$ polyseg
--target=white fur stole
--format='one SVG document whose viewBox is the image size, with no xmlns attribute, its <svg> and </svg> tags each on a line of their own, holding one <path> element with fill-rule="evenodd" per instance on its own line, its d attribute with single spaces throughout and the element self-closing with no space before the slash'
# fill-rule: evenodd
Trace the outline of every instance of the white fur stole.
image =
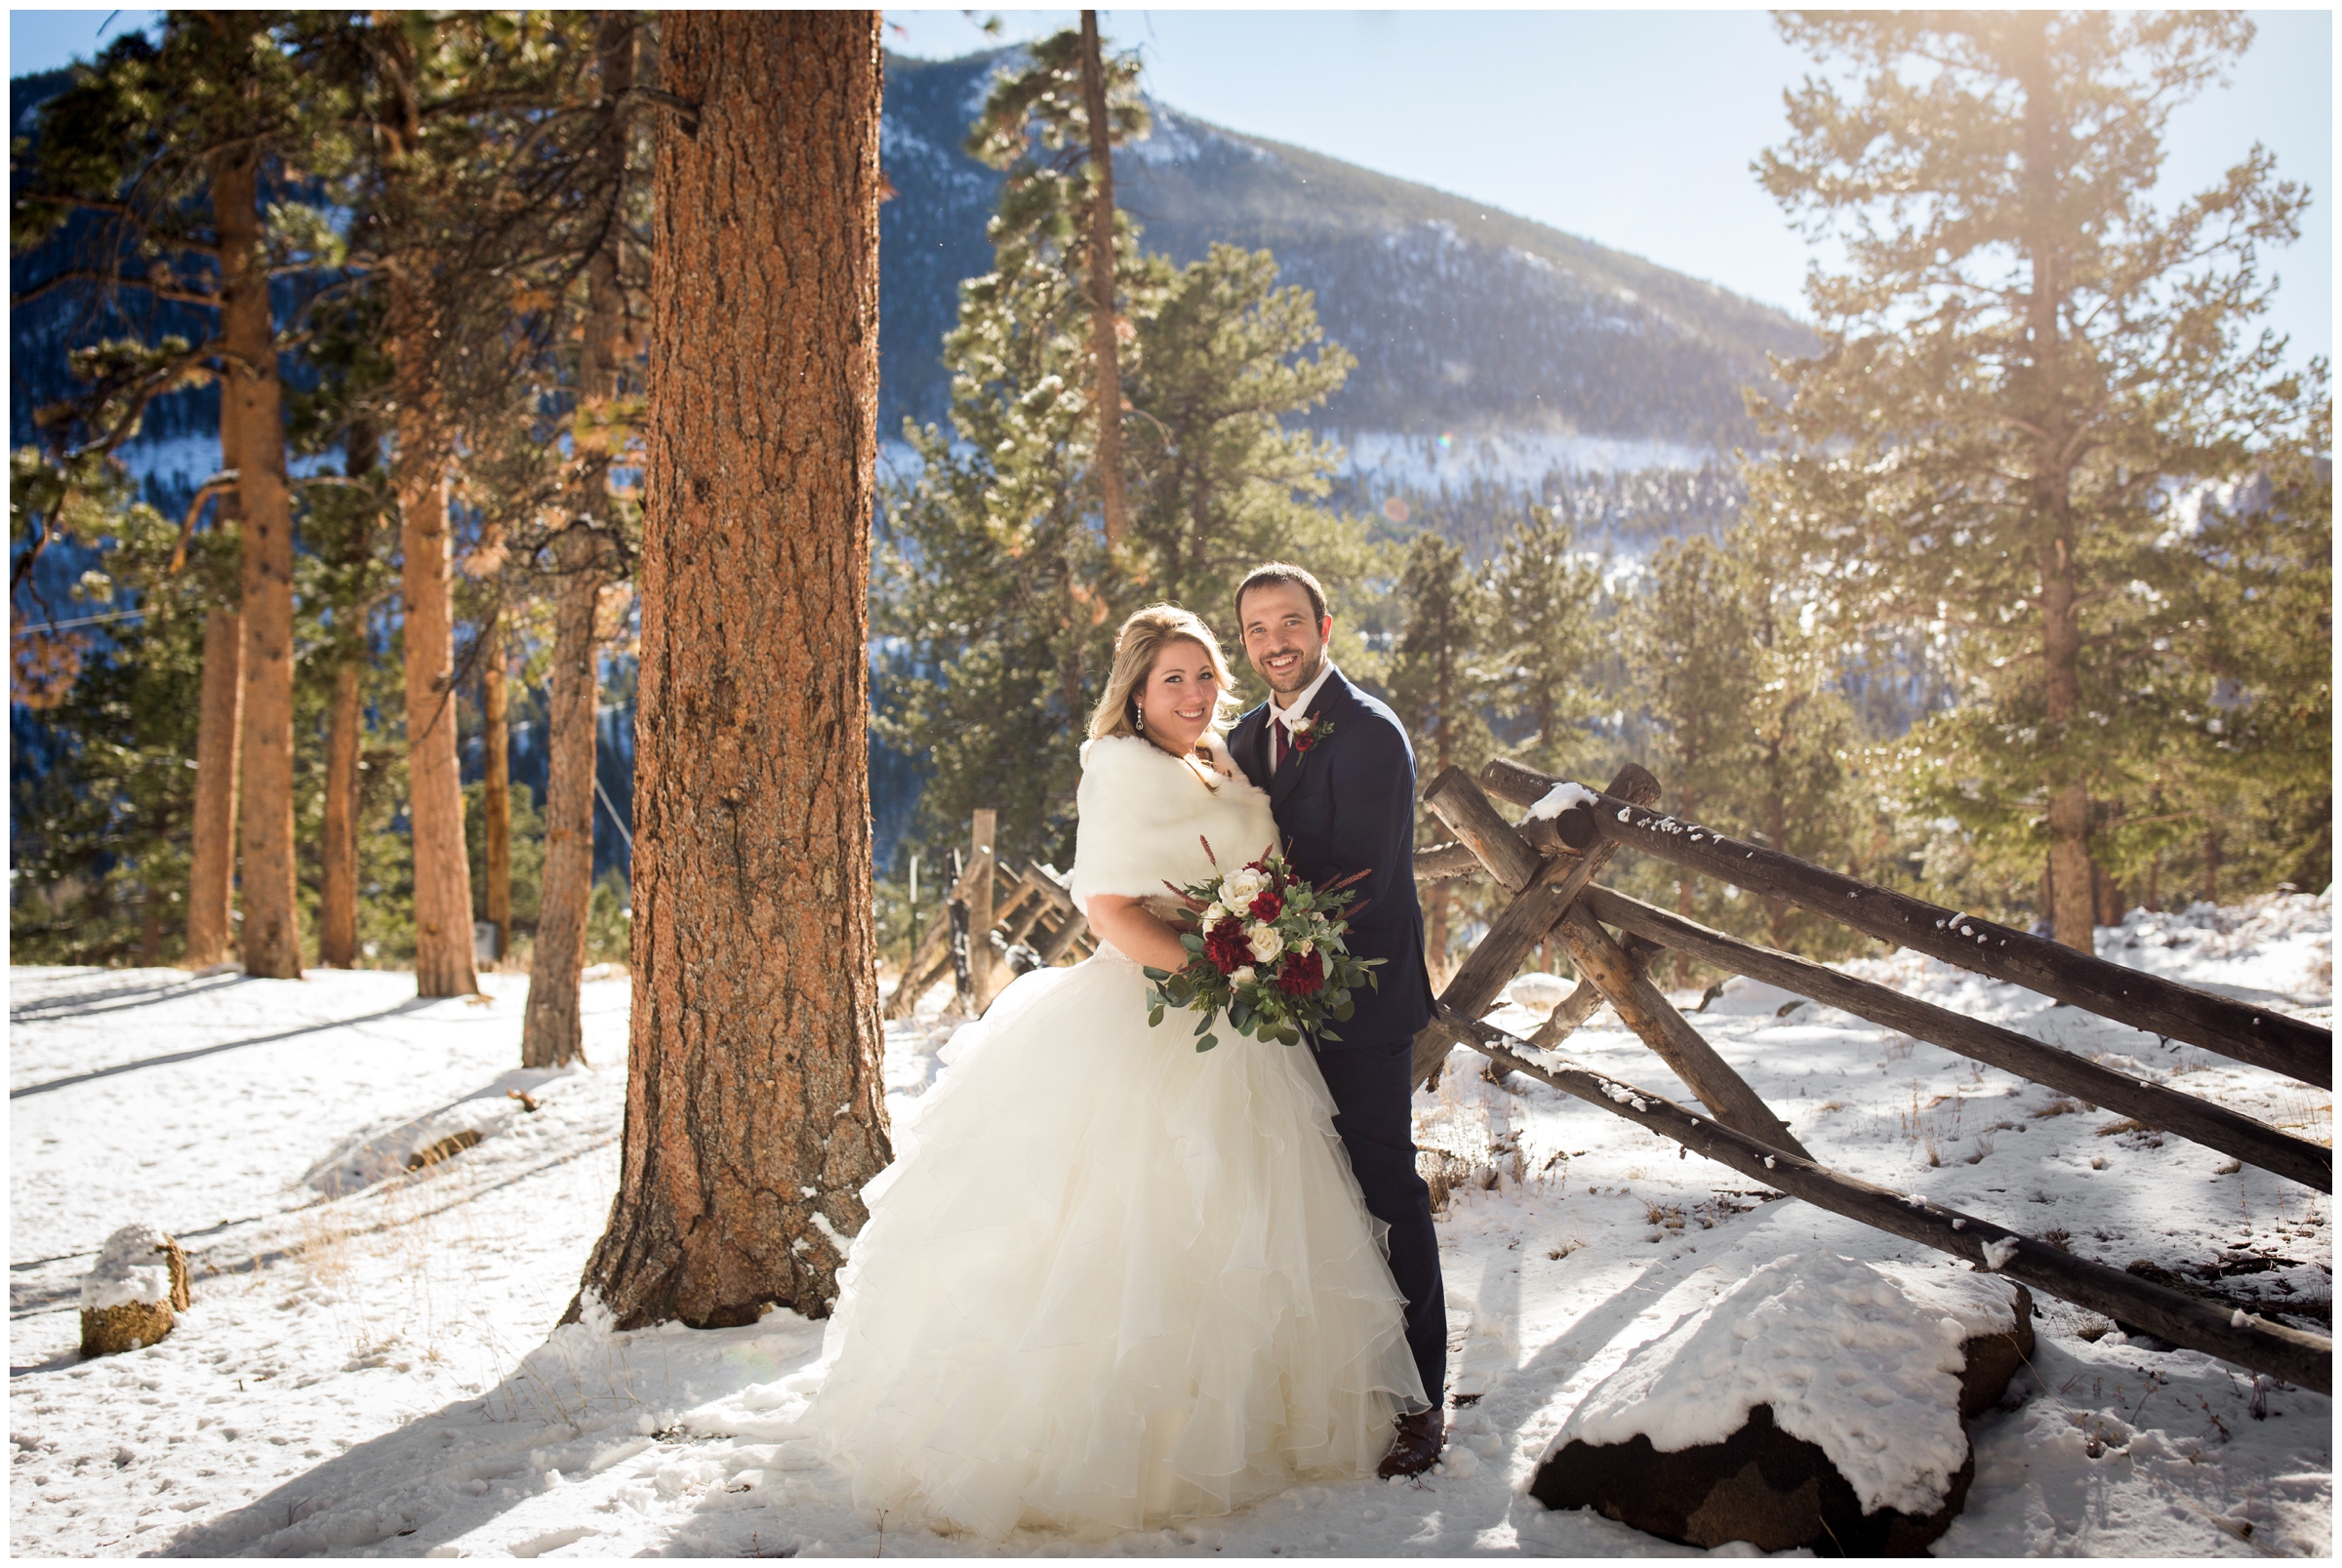
<svg viewBox="0 0 2342 1568">
<path fill-rule="evenodd" d="M 1132 897 L 1168 896 L 1164 882 L 1180 885 L 1202 881 L 1219 871 L 1233 870 L 1276 844 L 1276 832 L 1268 795 L 1240 776 L 1214 776 L 1215 791 L 1195 768 L 1141 738 L 1109 736 L 1091 740 L 1082 746 L 1083 772 L 1077 793 L 1076 854 L 1070 888 L 1071 900 L 1086 915 L 1089 897 L 1101 893 Z M 1226 755 L 1225 743 L 1215 736 L 1215 752 Z"/>
</svg>

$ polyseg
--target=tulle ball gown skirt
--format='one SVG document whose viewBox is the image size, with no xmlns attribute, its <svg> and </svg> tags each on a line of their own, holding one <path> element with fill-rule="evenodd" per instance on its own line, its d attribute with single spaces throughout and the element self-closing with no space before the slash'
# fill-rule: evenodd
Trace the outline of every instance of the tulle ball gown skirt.
<svg viewBox="0 0 2342 1568">
<path fill-rule="evenodd" d="M 1370 1474 L 1389 1447 L 1393 1414 L 1425 1404 L 1377 1225 L 1364 1208 L 1332 1123 L 1333 1106 L 1308 1050 L 1261 1043 L 1220 1026 L 1218 1049 L 1196 1053 L 1189 1014 L 1148 1026 L 1141 971 L 1107 946 L 1079 967 L 1025 975 L 953 1040 L 946 1074 L 895 1130 L 896 1162 L 864 1191 L 870 1217 L 856 1243 L 826 1341 L 822 1380 L 803 1424 L 851 1475 L 858 1507 L 996 1538 L 1022 1525 L 1124 1530 L 1223 1513 L 1301 1480 Z"/>
</svg>

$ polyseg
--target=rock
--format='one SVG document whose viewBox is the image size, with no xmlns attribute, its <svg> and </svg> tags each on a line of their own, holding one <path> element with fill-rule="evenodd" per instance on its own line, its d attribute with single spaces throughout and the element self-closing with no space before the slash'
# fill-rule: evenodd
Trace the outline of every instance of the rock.
<svg viewBox="0 0 2342 1568">
<path fill-rule="evenodd" d="M 136 1349 L 157 1343 L 174 1329 L 177 1311 L 191 1306 L 186 1259 L 178 1241 L 146 1225 L 124 1226 L 106 1239 L 95 1267 L 81 1282 L 82 1355 L 95 1356 Z"/>
<path fill-rule="evenodd" d="M 1821 1555 L 1919 1555 L 1962 1508 L 1974 1471 L 1962 1423 L 1999 1403 L 2034 1347 L 2029 1293 L 1999 1276 L 1871 1265 L 1816 1254 L 1773 1263 L 1696 1312 L 1681 1313 L 1582 1401 L 1534 1475 L 1530 1493 L 1552 1509 L 1589 1508 L 1644 1532 L 1703 1548 L 1742 1541 L 1769 1552 L 1806 1548 Z"/>
</svg>

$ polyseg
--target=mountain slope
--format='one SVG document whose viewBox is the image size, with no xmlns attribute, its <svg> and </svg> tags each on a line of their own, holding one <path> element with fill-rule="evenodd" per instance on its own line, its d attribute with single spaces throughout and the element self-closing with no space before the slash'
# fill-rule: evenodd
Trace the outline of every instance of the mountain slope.
<svg viewBox="0 0 2342 1568">
<path fill-rule="evenodd" d="M 1313 289 L 1326 333 L 1360 360 L 1348 387 L 1310 422 L 1328 431 L 1392 439 L 1455 431 L 1514 438 L 1524 461 L 1604 440 L 1688 459 L 1752 438 L 1739 388 L 1765 380 L 1765 354 L 1806 351 L 1812 335 L 1790 316 L 1659 265 L 1491 208 L 1296 147 L 1224 130 L 1157 103 L 1153 135 L 1119 152 L 1116 195 L 1143 226 L 1145 245 L 1185 262 L 1219 240 L 1274 251 L 1286 280 Z M 944 282 L 989 266 L 982 236 L 999 177 L 957 150 L 1003 50 L 941 63 L 889 58 L 885 159 L 899 197 L 885 211 L 882 422 L 940 417 L 947 387 L 934 350 L 956 303 Z"/>
</svg>

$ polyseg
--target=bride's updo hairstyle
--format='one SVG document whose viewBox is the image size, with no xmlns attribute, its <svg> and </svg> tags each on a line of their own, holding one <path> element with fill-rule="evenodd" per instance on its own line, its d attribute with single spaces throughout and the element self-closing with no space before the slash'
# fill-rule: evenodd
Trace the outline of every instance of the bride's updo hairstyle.
<svg viewBox="0 0 2342 1568">
<path fill-rule="evenodd" d="M 1112 671 L 1089 724 L 1089 737 L 1138 737 L 1138 695 L 1163 647 L 1177 640 L 1198 644 L 1209 658 L 1221 693 L 1212 727 L 1220 728 L 1240 706 L 1232 691 L 1233 682 L 1219 642 L 1210 627 L 1193 613 L 1170 604 L 1156 604 L 1132 613 L 1118 631 Z"/>
</svg>

